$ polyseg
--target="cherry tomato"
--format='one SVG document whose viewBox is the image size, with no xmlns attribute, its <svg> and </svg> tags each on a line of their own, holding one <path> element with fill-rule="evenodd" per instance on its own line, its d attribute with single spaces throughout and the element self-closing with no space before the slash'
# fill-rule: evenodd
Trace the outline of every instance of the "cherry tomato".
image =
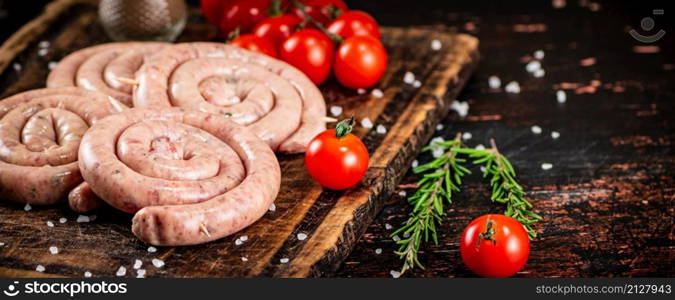
<svg viewBox="0 0 675 300">
<path fill-rule="evenodd" d="M 386 70 L 387 62 L 387 55 L 386 51 L 378 39 L 368 35 L 361 36 L 357 35 L 344 40 L 338 49 L 335 56 L 334 71 L 337 79 L 343 86 L 354 89 L 367 88 L 372 86 L 378 82 Z"/>
<path fill-rule="evenodd" d="M 318 85 L 324 82 L 330 73 L 334 52 L 334 47 L 333 43 L 328 36 L 316 29 L 307 28 L 296 32 L 283 42 L 279 51 L 279 56 L 285 61 L 304 72 L 314 83 Z"/>
<path fill-rule="evenodd" d="M 200 0 L 200 5 L 202 12 L 209 23 L 217 26 L 220 24 L 220 20 L 223 13 L 224 8 L 232 2 L 231 0 Z"/>
<path fill-rule="evenodd" d="M 227 35 L 238 27 L 241 33 L 247 33 L 258 23 L 267 17 L 267 10 L 271 4 L 271 0 L 235 0 L 224 6 L 219 24 L 219 27 L 222 33 Z"/>
<path fill-rule="evenodd" d="M 271 57 L 277 58 L 278 56 L 276 48 L 273 43 L 266 39 L 256 36 L 252 34 L 246 34 L 238 37 L 230 42 L 230 44 L 238 47 L 260 53 L 267 55 Z"/>
<path fill-rule="evenodd" d="M 330 20 L 334 19 L 337 10 L 344 12 L 348 11 L 347 5 L 341 0 L 303 0 L 298 1 L 305 6 L 304 11 L 310 16 L 317 21 L 322 24 L 328 24 Z M 297 8 L 293 10 L 296 16 L 302 19 L 306 18 L 305 17 L 302 11 Z M 308 26 L 312 26 L 309 22 Z"/>
<path fill-rule="evenodd" d="M 483 277 L 509 277 L 522 269 L 528 259 L 530 246 L 529 237 L 521 223 L 514 219 L 505 215 L 489 214 L 474 219 L 465 229 L 462 235 L 460 247 L 460 254 L 465 265 L 475 273 Z"/>
<path fill-rule="evenodd" d="M 380 38 L 379 26 L 373 17 L 362 11 L 353 10 L 348 12 L 344 13 L 334 20 L 328 25 L 327 30 L 338 35 L 345 39 L 355 35 L 371 35 L 379 40 Z"/>
<path fill-rule="evenodd" d="M 338 123 L 336 129 L 330 129 L 323 132 L 316 136 L 309 144 L 305 154 L 305 163 L 308 172 L 313 179 L 323 186 L 330 189 L 337 190 L 347 189 L 357 184 L 364 176 L 368 168 L 369 158 L 368 151 L 362 141 L 350 132 L 354 122 L 353 118 Z"/>
<path fill-rule="evenodd" d="M 272 42 L 277 47 L 293 33 L 297 25 L 301 23 L 301 19 L 293 15 L 286 14 L 276 17 L 269 17 L 257 24 L 253 30 L 253 34 L 266 39 Z"/>
</svg>

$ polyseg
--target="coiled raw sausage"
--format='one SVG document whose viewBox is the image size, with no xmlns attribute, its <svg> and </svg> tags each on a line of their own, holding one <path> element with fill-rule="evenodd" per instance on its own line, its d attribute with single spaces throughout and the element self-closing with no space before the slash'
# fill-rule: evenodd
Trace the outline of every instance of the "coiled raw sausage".
<svg viewBox="0 0 675 300">
<path fill-rule="evenodd" d="M 57 203 L 64 200 L 70 191 L 83 181 L 77 163 L 77 153 L 84 132 L 97 121 L 112 113 L 124 110 L 125 106 L 104 94 L 73 88 L 57 88 L 32 90 L 15 95 L 0 101 L 0 196 L 14 202 L 44 205 Z"/>
<path fill-rule="evenodd" d="M 139 84 L 133 95 L 134 106 L 146 107 L 179 106 L 208 112 L 225 114 L 232 117 L 234 121 L 249 127 L 276 151 L 291 153 L 303 152 L 306 146 L 313 137 L 325 129 L 325 103 L 319 90 L 302 72 L 283 62 L 260 54 L 223 44 L 202 42 L 178 44 L 166 48 L 149 58 L 138 71 L 136 78 Z"/>
<path fill-rule="evenodd" d="M 113 115 L 97 123 L 86 132 L 79 151 L 79 165 L 84 178 L 94 192 L 112 206 L 129 213 L 137 213 L 133 219 L 132 231 L 143 241 L 156 245 L 187 245 L 203 243 L 229 235 L 251 224 L 261 217 L 275 199 L 280 187 L 280 167 L 274 154 L 267 144 L 246 128 L 231 121 L 226 116 L 176 108 L 152 109 L 135 108 L 123 113 Z"/>
<path fill-rule="evenodd" d="M 110 43 L 93 46 L 76 51 L 63 58 L 50 73 L 47 79 L 47 87 L 56 87 L 77 86 L 89 90 L 98 91 L 106 94 L 129 106 L 132 104 L 132 85 L 119 80 L 123 79 L 134 79 L 135 73 L 141 66 L 145 57 L 158 51 L 169 44 L 154 42 L 126 42 L 124 43 Z"/>
</svg>

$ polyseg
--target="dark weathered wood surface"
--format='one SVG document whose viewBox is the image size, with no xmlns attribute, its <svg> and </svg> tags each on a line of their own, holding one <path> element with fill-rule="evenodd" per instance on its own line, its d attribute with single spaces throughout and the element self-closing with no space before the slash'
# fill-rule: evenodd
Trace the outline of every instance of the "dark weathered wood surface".
<svg viewBox="0 0 675 300">
<path fill-rule="evenodd" d="M 47 276 L 82 276 L 86 270 L 96 276 L 113 276 L 121 265 L 129 270 L 126 276 L 135 276 L 131 268 L 136 258 L 142 260 L 148 276 L 167 277 L 278 276 L 285 277 L 321 276 L 331 274 L 348 254 L 358 238 L 381 208 L 417 152 L 432 134 L 437 122 L 448 113 L 450 101 L 455 98 L 475 67 L 478 59 L 477 40 L 469 36 L 415 28 L 382 28 L 383 40 L 391 59 L 388 70 L 378 87 L 385 93 L 381 100 L 368 93 L 362 94 L 342 88 L 332 82 L 321 87 L 329 105 L 341 105 L 344 110 L 342 117 L 353 115 L 359 120 L 369 117 L 375 125 L 381 124 L 387 128 L 387 134 L 381 134 L 372 129 L 358 128 L 355 133 L 362 137 L 371 154 L 370 169 L 361 185 L 344 192 L 325 191 L 312 181 L 304 170 L 302 155 L 280 156 L 283 177 L 282 188 L 276 201 L 276 210 L 267 214 L 257 223 L 234 236 L 200 246 L 159 248 L 156 253 L 146 252 L 147 246 L 130 233 L 130 216 L 110 209 L 97 212 L 95 221 L 87 223 L 75 223 L 77 216 L 64 207 L 39 208 L 25 211 L 19 206 L 0 201 L 0 262 L 0 276 L 22 277 Z M 102 29 L 97 22 L 94 7 L 88 4 L 77 4 L 50 23 L 45 32 L 33 37 L 26 48 L 10 62 L 23 66 L 18 72 L 11 65 L 0 74 L 0 93 L 3 97 L 27 89 L 42 87 L 51 61 L 57 61 L 73 50 L 107 41 Z M 179 41 L 214 40 L 218 36 L 212 27 L 205 24 L 194 10 L 187 28 Z M 405 71 L 413 71 L 423 84 L 419 89 L 402 82 Z M 43 56 L 37 55 L 37 44 L 43 40 L 50 40 L 49 52 Z M 432 51 L 429 45 L 434 38 L 446 45 L 440 51 Z M 151 258 L 160 258 L 167 263 L 162 269 L 150 265 Z M 249 238 L 243 245 L 235 245 L 235 239 L 245 235 Z M 59 254 L 49 254 L 51 245 L 59 248 Z M 34 271 L 38 263 L 47 269 L 42 273 Z M 309 236 L 303 240 L 296 238 L 300 232 Z M 54 222 L 54 227 L 47 227 L 47 221 Z M 65 223 L 58 222 L 61 217 L 68 218 Z"/>
<path fill-rule="evenodd" d="M 502 152 L 512 160 L 531 200 L 544 219 L 537 227 L 539 237 L 532 242 L 530 261 L 517 277 L 564 277 L 675 276 L 674 210 L 675 190 L 675 28 L 671 10 L 661 17 L 652 15 L 652 9 L 662 7 L 653 1 L 599 1 L 598 11 L 592 11 L 590 5 L 580 6 L 581 1 L 567 1 L 567 7 L 555 10 L 548 1 L 489 2 L 473 1 L 424 2 L 412 7 L 404 1 L 391 1 L 384 7 L 376 1 L 354 1 L 353 5 L 373 12 L 380 22 L 392 25 L 412 25 L 429 24 L 440 31 L 467 32 L 480 38 L 481 65 L 459 98 L 470 103 L 469 115 L 463 119 L 452 113 L 443 122 L 444 128 L 434 134 L 450 139 L 457 132 L 472 132 L 468 145 L 487 144 L 491 137 L 496 138 Z M 462 263 L 457 248 L 462 229 L 474 218 L 486 213 L 501 213 L 503 208 L 489 202 L 489 191 L 478 175 L 466 178 L 462 191 L 451 205 L 440 229 L 438 246 L 427 245 L 420 257 L 427 269 L 405 273 L 405 277 L 461 277 L 474 276 Z M 390 224 L 396 228 L 411 210 L 397 193 L 405 189 L 410 195 L 413 190 L 398 188 L 383 211 L 373 222 L 334 277 L 390 277 L 390 270 L 400 270 L 401 262 L 393 252 L 396 248 L 384 224 Z M 667 33 L 656 45 L 660 51 L 652 54 L 637 54 L 632 47 L 645 45 L 631 39 L 627 32 L 631 28 L 639 29 L 642 17 L 653 17 L 656 24 L 650 35 L 663 28 Z M 557 104 L 555 94 L 556 86 L 563 82 L 589 83 L 598 79 L 602 84 L 594 94 L 578 94 L 567 89 L 567 103 Z M 536 49 L 542 49 L 546 52 L 542 64 L 547 74 L 542 78 L 535 78 L 526 72 L 522 57 L 531 56 Z M 518 81 L 522 90 L 519 95 L 488 89 L 488 77 L 498 75 L 503 85 L 513 80 Z M 530 33 L 516 32 L 517 24 L 545 24 L 545 31 Z M 580 60 L 595 57 L 596 65 L 581 67 Z M 534 125 L 542 126 L 544 133 L 535 136 L 529 128 Z M 419 178 L 409 173 L 401 183 L 414 183 Z M 553 163 L 553 169 L 544 172 L 540 166 L 544 162 Z M 560 131 L 560 138 L 555 140 L 550 137 L 552 131 Z M 430 155 L 419 155 L 419 162 L 429 161 Z M 379 247 L 383 254 L 374 254 Z"/>
</svg>

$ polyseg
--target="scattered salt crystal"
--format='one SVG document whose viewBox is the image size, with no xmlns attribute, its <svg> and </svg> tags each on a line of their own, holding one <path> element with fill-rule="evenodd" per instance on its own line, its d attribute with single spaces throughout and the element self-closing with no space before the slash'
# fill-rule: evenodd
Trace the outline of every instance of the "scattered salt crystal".
<svg viewBox="0 0 675 300">
<path fill-rule="evenodd" d="M 58 248 L 54 246 L 50 246 L 52 247 L 49 247 L 49 250 L 52 255 L 58 254 L 59 252 Z"/>
<path fill-rule="evenodd" d="M 505 87 L 505 91 L 509 93 L 520 93 L 521 90 L 519 85 L 518 82 L 514 81 L 510 81 Z"/>
<path fill-rule="evenodd" d="M 485 173 L 487 169 L 483 166 L 481 166 L 480 169 L 482 173 Z"/>
<path fill-rule="evenodd" d="M 239 238 L 235 240 L 235 245 L 236 245 L 238 246 L 243 244 L 244 242 L 240 239 Z"/>
<path fill-rule="evenodd" d="M 393 241 L 397 242 L 401 240 L 399 236 L 398 235 L 394 235 L 392 238 Z"/>
<path fill-rule="evenodd" d="M 460 117 L 464 118 L 468 115 L 469 107 L 468 102 L 464 101 L 465 102 L 460 102 L 456 100 L 454 100 L 451 104 L 450 109 L 456 111 Z"/>
<path fill-rule="evenodd" d="M 360 96 L 361 95 L 366 93 L 366 90 L 362 88 L 358 89 L 357 88 L 357 92 Z"/>
<path fill-rule="evenodd" d="M 431 41 L 431 49 L 435 51 L 437 51 L 441 49 L 442 47 L 442 43 L 437 39 L 435 39 Z"/>
<path fill-rule="evenodd" d="M 488 80 L 489 87 L 492 89 L 496 89 L 501 87 L 501 81 L 499 77 L 495 76 L 490 76 Z"/>
<path fill-rule="evenodd" d="M 533 76 L 537 78 L 540 78 L 544 76 L 545 74 L 545 70 L 543 69 L 539 69 L 535 71 L 534 70 Z"/>
<path fill-rule="evenodd" d="M 526 65 L 526 71 L 532 73 L 536 71 L 541 69 L 541 64 L 539 61 L 533 60 Z"/>
<path fill-rule="evenodd" d="M 85 278 L 89 278 L 92 277 L 92 273 L 88 271 L 86 271 L 85 273 L 84 271 L 84 276 Z"/>
<path fill-rule="evenodd" d="M 30 211 L 32 208 L 33 207 L 29 204 L 27 204 L 24 206 L 24 210 L 26 211 Z"/>
<path fill-rule="evenodd" d="M 393 229 L 393 226 L 388 223 L 385 223 L 385 228 L 386 230 L 390 230 Z"/>
<path fill-rule="evenodd" d="M 240 240 L 244 242 L 248 240 L 248 236 L 246 235 L 244 235 L 240 237 Z"/>
<path fill-rule="evenodd" d="M 308 237 L 307 234 L 303 233 L 298 233 L 297 236 L 298 240 L 302 241 L 306 239 Z"/>
<path fill-rule="evenodd" d="M 541 166 L 542 170 L 548 170 L 552 168 L 554 166 L 550 163 L 542 163 Z"/>
<path fill-rule="evenodd" d="M 62 223 L 66 223 L 67 221 L 68 220 L 64 217 L 63 217 L 59 219 L 59 222 Z"/>
<path fill-rule="evenodd" d="M 375 253 L 379 255 L 380 254 L 382 253 L 382 249 L 381 248 L 377 248 L 376 250 L 375 248 Z"/>
<path fill-rule="evenodd" d="M 152 260 L 152 264 L 157 268 L 161 268 L 165 265 L 164 261 L 160 259 L 155 258 L 153 259 Z"/>
<path fill-rule="evenodd" d="M 566 101 L 566 95 L 565 91 L 561 90 L 558 90 L 556 93 L 556 98 L 558 103 L 565 103 Z"/>
<path fill-rule="evenodd" d="M 49 71 L 50 70 L 53 70 L 57 65 L 59 63 L 52 61 L 50 61 L 47 66 L 48 66 Z"/>
<path fill-rule="evenodd" d="M 539 49 L 534 52 L 534 58 L 538 59 L 540 60 L 544 58 L 545 54 L 543 50 Z"/>
<path fill-rule="evenodd" d="M 126 275 L 126 271 L 127 271 L 125 267 L 124 266 L 120 266 L 116 273 L 116 276 L 120 277 Z"/>
<path fill-rule="evenodd" d="M 274 212 L 276 210 L 276 206 L 273 202 L 268 209 L 270 211 Z"/>
<path fill-rule="evenodd" d="M 135 269 L 140 269 L 140 268 L 142 265 L 142 261 L 138 259 L 136 259 L 134 264 L 133 267 Z"/>
<path fill-rule="evenodd" d="M 36 270 L 38 272 L 43 272 L 45 271 L 45 267 L 42 265 L 37 265 Z"/>
<path fill-rule="evenodd" d="M 438 158 L 442 156 L 445 152 L 445 150 L 443 146 L 437 144 L 446 141 L 441 137 L 435 137 L 430 141 L 429 145 L 431 146 L 432 154 L 433 158 Z"/>
<path fill-rule="evenodd" d="M 5 243 L 4 242 L 0 242 L 0 247 L 5 245 Z"/>
<path fill-rule="evenodd" d="M 415 80 L 415 76 L 412 72 L 408 71 L 404 74 L 403 82 L 409 84 L 413 84 Z"/>
<path fill-rule="evenodd" d="M 436 130 L 441 131 L 439 130 L 443 130 L 444 127 L 443 124 L 439 124 L 436 126 Z"/>
<path fill-rule="evenodd" d="M 406 233 L 408 232 L 404 233 L 403 234 L 404 239 L 405 238 L 409 238 L 410 237 L 410 233 Z"/>
<path fill-rule="evenodd" d="M 472 134 L 469 132 L 464 132 L 462 135 L 462 139 L 465 140 L 470 140 L 472 138 Z"/>
<path fill-rule="evenodd" d="M 485 146 L 483 144 L 479 144 L 474 148 L 477 150 L 485 150 Z"/>
<path fill-rule="evenodd" d="M 380 124 L 376 126 L 376 132 L 379 134 L 386 134 L 387 130 L 386 127 Z"/>
<path fill-rule="evenodd" d="M 22 69 L 22 65 L 18 63 L 14 63 L 12 66 L 15 71 L 20 72 Z"/>
<path fill-rule="evenodd" d="M 50 42 L 45 40 L 46 41 L 43 41 L 39 42 L 38 47 L 41 48 L 48 48 L 50 46 Z"/>
<path fill-rule="evenodd" d="M 393 270 L 392 271 L 391 269 L 390 274 L 393 278 L 399 278 L 401 275 L 401 273 L 397 271 Z"/>
<path fill-rule="evenodd" d="M 51 221 L 47 221 L 47 226 L 50 227 L 54 227 L 54 223 Z"/>
<path fill-rule="evenodd" d="M 147 251 L 150 253 L 155 253 L 157 250 L 155 247 L 151 246 L 149 247 L 148 247 Z"/>
<path fill-rule="evenodd" d="M 38 56 L 45 56 L 48 52 L 50 50 L 46 49 L 40 49 L 39 51 L 38 49 L 38 53 L 37 51 Z"/>
<path fill-rule="evenodd" d="M 413 87 L 417 88 L 421 87 L 421 82 L 419 80 L 415 80 L 412 85 L 413 85 Z"/>
<path fill-rule="evenodd" d="M 552 131 L 551 133 L 551 137 L 554 139 L 558 139 L 560 137 L 560 133 L 556 131 Z"/>
<path fill-rule="evenodd" d="M 383 92 L 379 89 L 373 89 L 371 92 L 372 95 L 376 98 L 382 98 L 383 96 Z"/>
<path fill-rule="evenodd" d="M 416 168 L 419 164 L 418 160 L 415 160 L 413 161 L 411 166 L 414 168 Z"/>
<path fill-rule="evenodd" d="M 90 217 L 88 216 L 83 215 L 79 215 L 76 221 L 78 223 L 85 223 L 90 222 Z"/>
<path fill-rule="evenodd" d="M 531 128 L 532 133 L 536 134 L 540 134 L 542 133 L 542 129 L 541 127 L 537 125 L 533 125 Z"/>
<path fill-rule="evenodd" d="M 402 197 L 405 197 L 407 194 L 405 190 L 400 191 L 398 194 L 398 195 Z"/>
<path fill-rule="evenodd" d="M 241 257 L 241 261 L 243 262 L 247 262 L 248 260 L 248 258 L 246 257 Z"/>
<path fill-rule="evenodd" d="M 289 262 L 289 258 L 281 258 L 280 261 L 280 263 L 285 264 Z"/>
<path fill-rule="evenodd" d="M 137 274 L 136 278 L 145 278 L 146 272 L 146 270 L 144 269 L 139 269 L 138 271 L 137 269 Z"/>
<path fill-rule="evenodd" d="M 365 128 L 369 129 L 373 127 L 373 124 L 371 120 L 367 117 L 361 120 L 361 126 Z"/>
</svg>

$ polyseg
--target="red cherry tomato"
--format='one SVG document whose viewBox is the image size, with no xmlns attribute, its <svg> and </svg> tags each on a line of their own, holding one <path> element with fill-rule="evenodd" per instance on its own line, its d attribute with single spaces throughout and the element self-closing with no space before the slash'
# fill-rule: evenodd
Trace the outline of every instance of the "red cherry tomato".
<svg viewBox="0 0 675 300">
<path fill-rule="evenodd" d="M 279 56 L 285 61 L 304 72 L 314 83 L 318 85 L 324 82 L 330 73 L 334 52 L 334 46 L 332 41 L 323 33 L 315 29 L 307 28 L 296 32 L 283 42 L 279 51 Z"/>
<path fill-rule="evenodd" d="M 522 269 L 528 259 L 530 246 L 529 237 L 521 223 L 514 219 L 505 215 L 489 214 L 474 219 L 465 229 L 462 235 L 460 247 L 460 254 L 465 265 L 475 273 L 483 277 L 509 277 Z"/>
<path fill-rule="evenodd" d="M 344 12 L 348 11 L 348 6 L 341 0 L 303 0 L 298 1 L 305 6 L 304 11 L 310 16 L 320 23 L 323 24 L 327 24 L 333 19 L 335 15 L 337 10 Z M 296 8 L 292 11 L 294 11 L 295 15 L 302 19 L 306 18 L 305 17 L 302 11 Z M 307 26 L 312 26 L 310 22 Z"/>
<path fill-rule="evenodd" d="M 263 38 L 256 36 L 252 34 L 246 34 L 238 37 L 230 42 L 230 44 L 238 47 L 260 53 L 267 55 L 271 57 L 277 58 L 278 56 L 276 48 L 272 42 Z"/>
<path fill-rule="evenodd" d="M 282 15 L 282 16 L 266 18 L 256 25 L 253 30 L 253 34 L 266 39 L 272 42 L 277 47 L 295 31 L 295 27 L 301 23 L 301 19 L 293 15 Z"/>
<path fill-rule="evenodd" d="M 233 1 L 229 0 L 200 0 L 200 5 L 202 12 L 209 23 L 217 26 L 220 24 L 220 20 L 223 13 L 224 8 L 229 5 Z"/>
<path fill-rule="evenodd" d="M 338 49 L 335 56 L 334 71 L 337 79 L 343 86 L 354 89 L 365 88 L 371 87 L 378 82 L 386 70 L 387 62 L 387 53 L 380 41 L 371 36 L 361 36 L 357 35 L 344 40 Z"/>
<path fill-rule="evenodd" d="M 258 23 L 267 17 L 267 10 L 271 4 L 271 0 L 235 0 L 223 8 L 219 25 L 220 30 L 225 36 L 237 28 L 239 28 L 240 33 L 247 33 Z"/>
<path fill-rule="evenodd" d="M 328 25 L 327 30 L 340 36 L 345 39 L 355 35 L 371 35 L 379 40 L 380 38 L 379 26 L 373 17 L 366 13 L 361 11 L 352 10 L 348 12 L 344 13 L 334 20 Z"/>
<path fill-rule="evenodd" d="M 352 130 L 342 131 L 339 126 L 349 126 L 350 128 L 353 123 L 353 119 L 340 122 L 336 128 L 327 130 L 316 136 L 310 143 L 305 153 L 305 162 L 308 172 L 312 178 L 324 187 L 335 190 L 343 190 L 354 186 L 362 179 L 368 169 L 369 157 L 368 150 L 359 138 L 352 134 L 348 133 L 340 137 L 336 136 L 336 130 L 339 132 L 348 132 Z"/>
</svg>

